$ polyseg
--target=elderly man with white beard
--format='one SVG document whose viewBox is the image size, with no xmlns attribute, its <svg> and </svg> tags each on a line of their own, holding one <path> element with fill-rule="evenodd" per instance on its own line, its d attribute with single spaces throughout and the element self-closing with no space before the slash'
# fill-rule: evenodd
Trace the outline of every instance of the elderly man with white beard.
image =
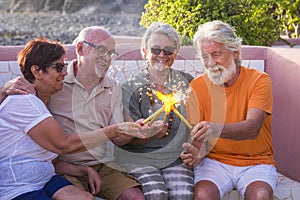
<svg viewBox="0 0 300 200">
<path fill-rule="evenodd" d="M 213 21 L 200 25 L 194 37 L 194 45 L 200 58 L 204 65 L 206 73 L 191 82 L 192 92 L 187 102 L 187 112 L 188 120 L 195 125 L 192 131 L 192 142 L 184 144 L 189 148 L 181 156 L 184 163 L 194 168 L 194 198 L 198 200 L 221 199 L 228 192 L 233 189 L 237 189 L 244 198 L 248 200 L 273 199 L 273 192 L 277 182 L 276 164 L 273 153 L 271 129 L 272 111 L 273 102 L 271 80 L 268 74 L 241 66 L 241 51 L 242 39 L 236 36 L 234 29 L 226 23 L 219 21 Z M 202 157 L 201 161 L 195 164 L 196 156 Z M 209 127 L 208 131 L 202 131 L 205 127 Z"/>
</svg>

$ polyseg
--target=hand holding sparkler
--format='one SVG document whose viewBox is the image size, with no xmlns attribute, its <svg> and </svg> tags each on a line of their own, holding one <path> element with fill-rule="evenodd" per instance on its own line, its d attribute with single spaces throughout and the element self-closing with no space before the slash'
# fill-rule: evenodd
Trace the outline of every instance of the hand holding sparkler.
<svg viewBox="0 0 300 200">
<path fill-rule="evenodd" d="M 204 140 L 208 133 L 210 126 L 208 122 L 202 121 L 195 125 L 191 131 L 191 140 L 201 141 L 204 142 Z"/>
<path fill-rule="evenodd" d="M 183 163 L 192 168 L 193 168 L 198 165 L 201 159 L 200 153 L 199 155 L 200 150 L 195 143 L 195 141 L 191 142 L 183 143 L 182 147 L 185 149 L 181 154 L 180 156 Z"/>
<path fill-rule="evenodd" d="M 140 134 L 145 136 L 145 138 L 149 138 L 155 135 L 157 135 L 164 129 L 165 125 L 164 121 L 160 120 L 157 120 L 150 124 L 151 123 L 146 124 L 140 128 L 139 133 Z M 138 124 L 138 121 L 137 122 Z"/>
<path fill-rule="evenodd" d="M 209 124 L 205 122 L 201 122 L 197 124 L 191 129 L 191 137 L 189 137 L 188 141 L 182 145 L 183 149 L 183 151 L 181 154 L 181 158 L 184 163 L 188 166 L 192 168 L 196 166 L 200 161 L 202 157 L 204 157 L 207 153 L 205 145 L 206 145 L 205 140 L 205 138 L 208 133 L 209 128 Z"/>
</svg>

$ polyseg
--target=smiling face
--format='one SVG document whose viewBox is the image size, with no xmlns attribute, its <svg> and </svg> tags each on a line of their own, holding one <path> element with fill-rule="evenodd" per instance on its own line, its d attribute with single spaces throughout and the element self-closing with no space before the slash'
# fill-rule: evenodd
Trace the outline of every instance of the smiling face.
<svg viewBox="0 0 300 200">
<path fill-rule="evenodd" d="M 22 73 L 25 79 L 26 79 L 30 82 L 35 84 L 39 94 L 43 96 L 43 100 L 48 99 L 53 94 L 62 89 L 65 75 L 67 75 L 65 61 L 64 63 L 66 50 L 64 48 L 59 42 L 55 41 L 48 40 L 44 38 L 38 38 L 29 41 L 25 46 L 19 53 L 17 59 Z"/>
<path fill-rule="evenodd" d="M 64 79 L 67 74 L 66 68 L 63 68 L 61 72 L 57 71 L 55 66 L 51 65 L 53 66 L 48 66 L 45 71 L 38 67 L 33 66 L 32 69 L 36 79 L 35 78 L 35 83 L 40 94 L 41 95 L 45 95 L 49 97 L 53 94 L 59 91 L 63 88 L 64 80 Z M 54 61 L 53 64 L 58 63 L 64 63 L 64 57 L 63 57 L 58 60 Z M 48 63 L 51 64 L 53 63 Z"/>
<path fill-rule="evenodd" d="M 116 56 L 115 47 L 115 41 L 111 34 L 106 30 L 100 27 L 95 26 L 93 27 L 88 27 L 82 30 L 79 35 L 76 44 L 76 49 L 78 60 L 78 64 L 75 68 L 74 72 L 77 79 L 80 79 L 80 82 L 87 80 L 93 81 L 94 82 L 105 77 L 109 67 L 112 61 Z"/>
<path fill-rule="evenodd" d="M 207 41 L 202 44 L 201 49 L 201 54 L 202 58 L 201 58 L 203 62 L 205 67 L 205 71 L 207 72 L 208 76 L 213 83 L 217 85 L 222 85 L 226 83 L 231 86 L 236 79 L 238 75 L 236 66 L 235 61 L 237 59 L 238 53 L 236 52 L 229 51 L 229 50 L 225 48 L 224 44 L 219 43 L 212 41 Z"/>
<path fill-rule="evenodd" d="M 95 72 L 99 78 L 103 78 L 106 74 L 109 68 L 112 61 L 110 55 L 103 56 L 102 52 L 103 50 L 100 53 L 100 50 L 96 49 L 95 48 L 93 53 L 97 54 L 96 55 L 95 64 Z M 110 38 L 105 40 L 100 43 L 105 51 L 111 52 L 115 50 L 115 42 L 113 38 Z M 98 43 L 97 45 L 99 45 Z"/>
<path fill-rule="evenodd" d="M 169 70 L 169 69 L 173 64 L 176 57 L 177 52 L 176 52 L 176 47 L 174 43 L 169 39 L 167 35 L 160 33 L 152 33 L 148 41 L 148 45 L 149 49 L 145 50 L 146 49 L 143 49 L 146 58 L 150 66 L 158 70 L 162 70 L 166 69 Z M 174 50 L 175 50 L 171 55 L 166 55 L 166 54 L 163 50 L 159 52 L 158 56 L 157 54 L 153 52 L 152 54 L 151 49 L 151 48 L 158 49 L 164 49 L 169 51 Z"/>
</svg>

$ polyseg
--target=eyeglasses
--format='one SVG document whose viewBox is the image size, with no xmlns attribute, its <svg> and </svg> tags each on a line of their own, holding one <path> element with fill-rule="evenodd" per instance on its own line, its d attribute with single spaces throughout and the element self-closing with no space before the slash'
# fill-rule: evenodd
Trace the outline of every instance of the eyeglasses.
<svg viewBox="0 0 300 200">
<path fill-rule="evenodd" d="M 89 42 L 88 42 L 84 40 L 83 43 L 85 43 L 92 47 L 96 49 L 98 54 L 101 56 L 105 57 L 109 56 L 111 59 L 112 60 L 116 59 L 116 58 L 118 55 L 118 53 L 113 50 L 111 51 L 107 50 L 107 48 L 103 45 L 98 45 L 98 46 Z"/>
<path fill-rule="evenodd" d="M 56 70 L 58 73 L 62 72 L 63 68 L 66 72 L 68 64 L 68 63 L 54 63 L 50 64 L 46 64 L 44 65 L 45 67 L 54 66 Z"/>
<path fill-rule="evenodd" d="M 174 47 L 168 46 L 166 47 L 163 48 L 163 49 L 156 47 L 154 47 L 150 48 L 151 53 L 155 55 L 159 55 L 161 52 L 162 51 L 163 51 L 165 55 L 172 55 L 174 53 L 175 49 Z"/>
</svg>

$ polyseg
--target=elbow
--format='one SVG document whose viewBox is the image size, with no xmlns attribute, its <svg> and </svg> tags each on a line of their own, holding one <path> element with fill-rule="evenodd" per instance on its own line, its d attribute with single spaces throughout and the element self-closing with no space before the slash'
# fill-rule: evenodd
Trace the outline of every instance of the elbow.
<svg viewBox="0 0 300 200">
<path fill-rule="evenodd" d="M 71 147 L 70 149 L 68 146 L 56 146 L 54 151 L 52 152 L 59 154 L 60 155 L 61 154 L 72 153 Z"/>
<path fill-rule="evenodd" d="M 261 128 L 261 124 L 253 123 L 250 128 L 249 131 L 250 129 L 249 133 L 250 132 L 249 134 L 250 138 L 248 139 L 252 139 L 254 140 L 258 138 Z"/>
<path fill-rule="evenodd" d="M 70 143 L 66 144 L 67 145 L 61 147 L 60 150 L 61 150 L 61 154 L 63 154 L 76 153 L 81 152 L 89 150 L 81 143 L 77 144 L 73 143 Z"/>
<path fill-rule="evenodd" d="M 259 130 L 255 130 L 257 129 L 254 130 L 253 129 L 249 135 L 250 136 L 249 139 L 256 140 L 257 139 L 259 134 Z"/>
<path fill-rule="evenodd" d="M 75 151 L 73 149 L 67 146 L 63 147 L 60 148 L 60 153 L 58 154 L 65 154 L 72 153 Z"/>
<path fill-rule="evenodd" d="M 261 130 L 261 129 L 263 126 L 266 115 L 266 113 L 260 110 L 256 109 L 255 111 L 255 108 L 252 112 L 251 118 L 250 115 L 246 117 L 249 118 L 246 121 L 247 126 L 246 126 L 249 132 L 249 137 L 250 135 L 251 139 L 257 139 Z"/>
<path fill-rule="evenodd" d="M 66 139 L 61 141 L 60 143 L 56 145 L 55 150 L 56 148 L 56 152 L 54 153 L 61 154 L 76 153 L 81 151 L 85 151 L 86 149 L 82 143 L 81 142 L 77 142 L 69 140 L 72 138 L 66 138 Z"/>
</svg>

